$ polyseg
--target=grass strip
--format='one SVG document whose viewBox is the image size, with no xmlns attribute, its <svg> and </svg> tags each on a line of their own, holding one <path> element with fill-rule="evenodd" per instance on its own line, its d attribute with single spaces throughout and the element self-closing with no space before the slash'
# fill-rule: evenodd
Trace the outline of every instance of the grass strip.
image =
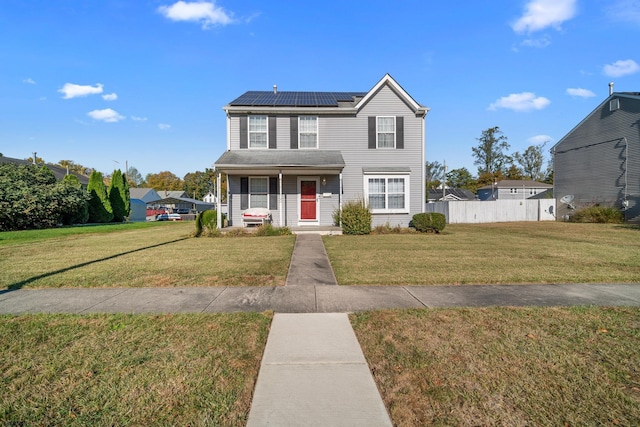
<svg viewBox="0 0 640 427">
<path fill-rule="evenodd" d="M 87 316 L 63 315 L 0 316 L 0 425 L 66 425 L 70 426 L 157 425 L 210 425 L 245 426 L 254 386 L 272 315 L 252 314 L 167 315 L 150 316 L 132 315 L 97 315 Z"/>
<path fill-rule="evenodd" d="M 396 426 L 439 425 L 640 425 L 640 368 L 636 362 L 640 345 L 640 308 L 592 308 L 578 307 L 574 308 L 505 308 L 386 311 L 352 314 L 350 319 L 393 422 Z"/>
</svg>

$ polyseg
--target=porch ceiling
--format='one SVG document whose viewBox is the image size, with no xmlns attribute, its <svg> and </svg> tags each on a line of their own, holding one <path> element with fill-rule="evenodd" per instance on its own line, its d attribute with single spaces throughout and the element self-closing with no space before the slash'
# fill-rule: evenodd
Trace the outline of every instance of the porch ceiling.
<svg viewBox="0 0 640 427">
<path fill-rule="evenodd" d="M 338 174 L 343 170 L 345 163 L 340 151 L 311 149 L 305 150 L 265 150 L 235 150 L 225 152 L 214 164 L 216 170 L 229 174 L 233 174 L 250 171 L 254 174 L 268 172 L 280 171 L 284 174 Z"/>
</svg>

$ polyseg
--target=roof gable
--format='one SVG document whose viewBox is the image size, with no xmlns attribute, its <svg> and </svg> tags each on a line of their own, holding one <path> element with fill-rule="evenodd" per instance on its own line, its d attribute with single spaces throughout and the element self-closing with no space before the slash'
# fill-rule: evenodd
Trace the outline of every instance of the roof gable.
<svg viewBox="0 0 640 427">
<path fill-rule="evenodd" d="M 416 113 L 426 114 L 429 110 L 429 108 L 425 107 L 418 103 L 395 81 L 388 72 L 355 106 L 358 111 L 371 100 L 384 86 L 388 86 L 395 93 Z"/>
<path fill-rule="evenodd" d="M 612 99 L 619 98 L 628 99 L 634 102 L 640 103 L 640 92 L 615 92 L 609 96 L 602 102 L 589 114 L 568 132 L 554 145 L 550 149 L 551 152 L 553 152 L 562 144 L 578 129 L 603 109 Z"/>
</svg>

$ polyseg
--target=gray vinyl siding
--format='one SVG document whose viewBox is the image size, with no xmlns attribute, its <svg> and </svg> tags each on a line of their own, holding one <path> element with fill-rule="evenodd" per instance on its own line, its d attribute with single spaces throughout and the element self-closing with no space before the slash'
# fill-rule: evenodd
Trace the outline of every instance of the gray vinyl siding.
<svg viewBox="0 0 640 427">
<path fill-rule="evenodd" d="M 564 195 L 574 195 L 574 204 L 577 209 L 597 203 L 608 206 L 622 207 L 625 190 L 625 169 L 626 171 L 626 189 L 630 206 L 626 213 L 627 219 L 634 219 L 640 215 L 640 133 L 639 125 L 640 111 L 640 100 L 620 97 L 620 110 L 609 111 L 609 98 L 586 119 L 559 142 L 554 148 L 554 192 L 558 200 Z M 558 202 L 557 206 L 559 217 L 569 213 L 566 204 Z M 628 161 L 625 163 L 625 137 L 628 144 Z"/>
<path fill-rule="evenodd" d="M 373 214 L 373 226 L 386 224 L 408 226 L 412 216 L 422 211 L 425 201 L 422 172 L 424 138 L 423 133 L 424 118 L 416 116 L 414 111 L 388 86 L 384 85 L 356 115 L 335 115 L 322 114 L 322 109 L 318 108 L 318 150 L 339 150 L 342 154 L 345 164 L 343 171 L 343 203 L 350 200 L 362 200 L 364 196 L 363 175 L 363 168 L 382 168 L 397 167 L 410 169 L 409 184 L 409 200 L 410 214 Z M 402 116 L 404 124 L 404 149 L 368 149 L 368 116 Z M 333 223 L 332 214 L 339 206 L 339 175 L 309 175 L 327 178 L 327 187 L 319 187 L 320 225 L 329 225 Z M 285 226 L 298 226 L 298 178 L 294 175 L 285 175 L 283 182 L 285 198 Z M 277 136 L 277 149 L 291 149 L 291 115 L 283 115 L 276 118 Z M 231 114 L 230 119 L 230 150 L 240 150 L 240 116 Z M 241 225 L 239 197 L 236 203 L 229 202 L 231 216 L 235 226 Z M 234 184 L 235 179 L 230 177 L 230 190 L 232 199 L 240 192 L 239 181 Z M 279 222 L 279 213 L 274 211 L 273 216 L 274 223 Z M 323 198 L 322 192 L 331 192 L 331 197 Z"/>
</svg>

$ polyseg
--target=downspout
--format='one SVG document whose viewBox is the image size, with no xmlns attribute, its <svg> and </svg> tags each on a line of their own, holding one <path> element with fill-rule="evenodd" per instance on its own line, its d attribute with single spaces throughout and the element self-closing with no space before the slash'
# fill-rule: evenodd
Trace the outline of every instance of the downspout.
<svg viewBox="0 0 640 427">
<path fill-rule="evenodd" d="M 340 212 L 339 218 L 339 222 L 338 226 L 342 227 L 341 221 L 342 213 L 342 209 L 343 189 L 343 178 L 342 171 L 340 171 L 339 178 L 339 195 L 338 193 L 339 201 L 339 214 Z"/>
<path fill-rule="evenodd" d="M 227 151 L 230 151 L 231 149 L 230 135 L 232 134 L 230 133 L 231 127 L 231 122 L 229 114 L 227 112 L 226 128 L 227 126 L 227 142 L 226 140 L 227 146 Z"/>
<path fill-rule="evenodd" d="M 217 175 L 216 190 L 216 201 L 217 207 L 216 205 L 217 215 L 217 228 L 220 229 L 222 228 L 222 218 L 221 199 L 220 195 L 221 191 L 221 174 L 219 171 Z"/>
<path fill-rule="evenodd" d="M 421 213 L 426 213 L 426 149 L 426 117 L 428 110 L 426 110 L 424 115 L 422 118 L 423 122 L 421 128 L 421 148 L 422 154 L 421 177 L 421 194 L 420 198 L 421 202 Z"/>
<path fill-rule="evenodd" d="M 283 177 L 281 169 L 279 172 L 279 227 L 283 227 L 284 226 L 283 219 L 283 215 L 284 205 L 282 200 L 283 192 Z"/>
<path fill-rule="evenodd" d="M 625 142 L 625 160 L 624 183 L 624 197 L 623 201 L 624 213 L 624 218 L 627 222 L 627 212 L 629 203 L 628 200 L 628 141 L 626 137 L 622 137 Z"/>
</svg>

